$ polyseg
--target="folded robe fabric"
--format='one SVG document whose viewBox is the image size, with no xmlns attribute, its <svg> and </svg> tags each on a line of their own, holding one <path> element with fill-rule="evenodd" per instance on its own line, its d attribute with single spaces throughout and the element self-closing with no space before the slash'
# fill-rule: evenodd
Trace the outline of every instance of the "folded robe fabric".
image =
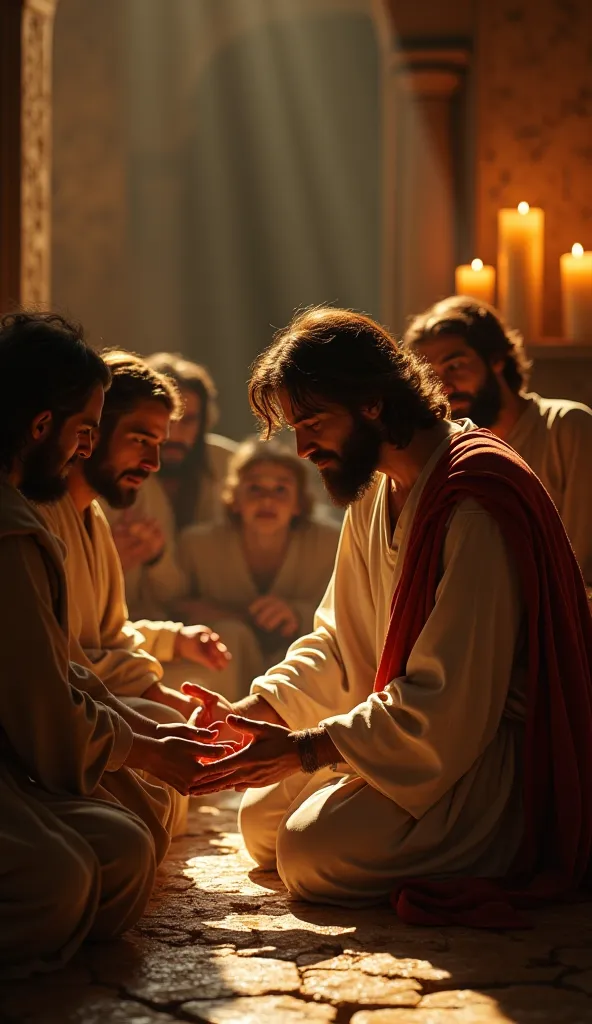
<svg viewBox="0 0 592 1024">
<path fill-rule="evenodd" d="M 592 846 L 592 622 L 583 579 L 557 510 L 538 478 L 509 446 L 486 430 L 476 429 L 456 436 L 428 479 L 417 510 L 400 580 L 393 598 L 391 618 L 374 688 L 379 693 L 391 679 L 404 675 L 410 653 L 435 604 L 446 526 L 454 506 L 470 495 L 495 519 L 517 568 L 525 600 L 527 623 L 527 706 L 525 726 L 523 789 L 524 835 L 517 860 L 506 879 L 455 878 L 450 880 L 402 879 L 391 896 L 394 909 L 408 923 L 439 926 L 453 924 L 485 928 L 523 927 L 529 923 L 523 910 L 548 901 L 573 898 L 579 887 L 587 885 Z"/>
</svg>

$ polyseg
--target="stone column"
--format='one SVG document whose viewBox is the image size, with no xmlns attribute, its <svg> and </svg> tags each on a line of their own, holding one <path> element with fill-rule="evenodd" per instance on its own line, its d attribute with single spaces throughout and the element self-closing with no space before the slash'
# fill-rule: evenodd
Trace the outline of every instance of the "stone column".
<svg viewBox="0 0 592 1024">
<path fill-rule="evenodd" d="M 50 299 L 51 158 L 51 71 L 53 19 L 57 0 L 0 0 L 0 313 L 18 304 L 48 306 Z"/>
<path fill-rule="evenodd" d="M 408 316 L 450 293 L 453 287 L 458 217 L 458 186 L 463 159 L 456 135 L 454 103 L 462 88 L 468 58 L 466 50 L 441 46 L 405 48 L 383 27 L 381 34 L 383 57 L 383 233 L 382 288 L 383 319 L 394 331 L 401 331 Z"/>
</svg>

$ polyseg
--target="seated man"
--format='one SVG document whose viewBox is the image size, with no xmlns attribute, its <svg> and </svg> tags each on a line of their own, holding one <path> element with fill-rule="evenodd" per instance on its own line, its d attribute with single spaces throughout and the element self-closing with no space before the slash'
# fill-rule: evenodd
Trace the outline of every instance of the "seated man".
<svg viewBox="0 0 592 1024">
<path fill-rule="evenodd" d="M 521 336 L 517 331 L 508 329 L 495 309 L 469 297 L 453 296 L 437 303 L 412 321 L 406 332 L 403 343 L 427 359 L 442 381 L 455 418 L 468 416 L 477 426 L 486 427 L 513 447 L 541 480 L 559 511 L 591 596 L 592 592 L 592 475 L 589 468 L 592 458 L 592 410 L 581 404 L 562 399 L 547 399 L 527 391 L 530 364 L 526 357 Z"/>
<path fill-rule="evenodd" d="M 124 571 L 126 596 L 132 619 L 169 619 L 174 603 L 186 593 L 187 582 L 176 551 L 179 531 L 187 525 L 211 521 L 221 513 L 220 495 L 230 458 L 237 446 L 229 439 L 210 432 L 217 419 L 216 388 L 205 368 L 171 353 L 160 352 L 145 359 L 152 369 L 172 379 L 179 389 L 183 405 L 183 415 L 173 420 L 169 438 L 162 451 L 162 468 L 158 475 L 152 474 L 141 489 L 134 506 L 127 511 L 111 506 L 108 498 L 102 504 L 111 526 Z M 174 679 L 188 677 L 171 669 L 166 676 Z"/>
<path fill-rule="evenodd" d="M 188 683 L 185 689 L 204 700 L 204 720 L 221 720 L 252 740 L 243 750 L 207 767 L 192 793 L 232 787 L 246 790 L 239 821 L 248 851 L 263 868 L 276 867 L 291 893 L 311 901 L 361 905 L 391 896 L 400 915 L 422 924 L 456 923 L 498 927 L 518 924 L 517 908 L 532 899 L 555 898 L 577 887 L 587 871 L 592 849 L 592 627 L 583 582 L 557 511 L 537 478 L 508 446 L 468 421 L 453 424 L 440 383 L 414 352 L 403 350 L 371 319 L 348 311 L 324 308 L 304 311 L 256 362 L 249 387 L 251 406 L 270 432 L 283 420 L 295 429 L 299 454 L 316 464 L 334 501 L 348 505 L 332 580 L 317 614 L 314 632 L 294 642 L 283 661 L 253 682 L 251 695 L 233 705 Z"/>
<path fill-rule="evenodd" d="M 128 621 L 121 569 L 111 531 L 96 497 L 104 497 L 116 508 L 131 508 L 141 485 L 159 466 L 159 448 L 167 436 L 170 418 L 180 414 L 180 399 L 172 381 L 152 369 L 139 357 L 127 352 L 109 351 L 102 355 L 111 373 L 111 386 L 106 394 L 98 440 L 90 457 L 76 462 L 68 476 L 66 495 L 58 502 L 42 510 L 51 531 L 59 537 L 67 549 L 66 570 L 70 600 L 70 622 L 74 659 L 93 670 L 112 693 L 140 712 L 160 722 L 188 719 L 197 704 L 193 699 L 160 684 L 164 672 L 160 661 L 182 658 L 220 672 L 228 663 L 229 654 L 217 635 L 203 625 L 186 627 L 180 622 L 140 622 L 134 625 Z"/>
<path fill-rule="evenodd" d="M 212 752 L 195 741 L 204 731 L 182 726 L 160 726 L 122 706 L 90 671 L 69 661 L 68 605 L 62 549 L 28 499 L 40 502 L 56 501 L 65 491 L 67 475 L 77 458 L 90 455 L 93 432 L 98 428 L 109 371 L 101 359 L 84 341 L 81 329 L 52 314 L 18 314 L 0 321 L 0 727 L 2 738 L 0 757 L 0 976 L 18 976 L 59 966 L 71 957 L 86 937 L 107 939 L 122 933 L 140 917 L 150 895 L 156 868 L 169 846 L 170 790 L 144 782 L 131 768 L 143 769 L 185 793 L 203 769 L 196 759 Z M 132 727 L 119 715 L 122 709 Z"/>
</svg>

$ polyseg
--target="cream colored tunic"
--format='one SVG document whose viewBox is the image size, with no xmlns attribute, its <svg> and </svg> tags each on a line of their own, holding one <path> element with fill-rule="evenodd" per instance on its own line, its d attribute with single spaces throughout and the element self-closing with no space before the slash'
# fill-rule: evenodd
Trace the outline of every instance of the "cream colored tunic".
<svg viewBox="0 0 592 1024">
<path fill-rule="evenodd" d="M 137 921 L 150 895 L 156 867 L 168 848 L 169 839 L 163 823 L 169 812 L 169 799 L 164 790 L 150 785 L 124 766 L 133 739 L 129 726 L 109 707 L 110 695 L 97 676 L 69 661 L 67 593 L 61 547 L 29 504 L 5 479 L 0 484 L 0 743 L 0 974 L 13 977 L 62 965 L 88 936 L 110 939 Z"/>
<path fill-rule="evenodd" d="M 524 396 L 529 404 L 506 440 L 521 456 L 539 477 L 552 498 L 560 514 L 588 588 L 592 586 L 592 410 L 585 405 L 561 399 L 548 399 L 531 392 Z"/>
<path fill-rule="evenodd" d="M 245 557 L 238 529 L 226 520 L 217 523 L 186 528 L 182 533 L 179 542 L 179 556 L 188 576 L 191 596 L 218 604 L 236 612 L 236 618 L 228 617 L 208 624 L 221 633 L 233 654 L 233 660 L 222 674 L 209 674 L 206 683 L 234 700 L 246 695 L 253 679 L 285 654 L 287 644 L 279 635 L 265 636 L 248 622 L 248 608 L 261 594 L 252 576 Z M 315 611 L 325 591 L 333 569 L 339 536 L 339 528 L 336 524 L 312 520 L 293 529 L 283 563 L 274 581 L 266 592 L 285 600 L 298 615 L 300 633 L 304 634 L 312 630 Z"/>
<path fill-rule="evenodd" d="M 69 599 L 71 657 L 97 675 L 112 694 L 141 714 L 160 723 L 184 720 L 181 715 L 159 703 L 141 698 L 154 683 L 162 678 L 163 672 L 161 664 L 143 649 L 145 638 L 128 620 L 121 567 L 109 526 L 97 501 L 93 501 L 83 517 L 78 511 L 68 493 L 60 502 L 39 508 L 52 533 L 58 537 L 66 549 L 65 568 Z M 185 830 L 188 799 L 156 778 L 143 776 L 168 790 L 172 812 L 165 825 L 173 836 Z"/>
<path fill-rule="evenodd" d="M 388 625 L 392 595 L 400 574 L 418 500 L 429 475 L 447 445 L 446 440 L 428 463 L 409 495 L 392 538 L 389 523 L 387 478 L 383 476 L 346 514 L 333 578 L 317 614 L 315 631 L 292 644 L 285 661 L 254 682 L 251 692 L 263 695 L 293 730 L 325 724 L 344 761 L 337 777 L 328 768 L 311 778 L 300 774 L 275 787 L 245 794 L 240 823 L 249 850 L 264 867 L 276 862 L 288 889 L 305 899 L 359 904 L 385 895 L 400 875 L 503 874 L 519 846 L 522 824 L 520 807 L 522 722 L 524 715 L 521 627 L 523 606 L 515 569 L 495 522 L 475 501 L 465 500 L 451 515 L 446 537 L 436 603 L 410 655 L 405 676 L 392 680 L 380 696 L 371 692 Z M 450 423 L 450 433 L 461 428 Z"/>
<path fill-rule="evenodd" d="M 157 475 L 151 475 L 141 487 L 132 511 L 138 518 L 151 518 L 157 520 L 163 530 L 166 540 L 163 556 L 154 565 L 137 567 L 125 573 L 125 590 L 127 603 L 132 619 L 168 620 L 170 603 L 183 597 L 187 589 L 187 581 L 177 555 L 177 532 L 172 505 Z M 235 443 L 219 435 L 209 434 L 207 442 L 208 458 L 213 475 L 204 477 L 195 513 L 195 523 L 206 522 L 217 518 L 220 512 L 220 493 L 230 459 L 236 449 Z M 105 502 L 100 501 L 111 527 L 117 522 L 123 512 L 112 510 Z M 170 646 L 160 648 L 158 656 L 163 660 L 171 660 L 165 656 L 174 641 L 163 637 L 161 642 Z"/>
</svg>

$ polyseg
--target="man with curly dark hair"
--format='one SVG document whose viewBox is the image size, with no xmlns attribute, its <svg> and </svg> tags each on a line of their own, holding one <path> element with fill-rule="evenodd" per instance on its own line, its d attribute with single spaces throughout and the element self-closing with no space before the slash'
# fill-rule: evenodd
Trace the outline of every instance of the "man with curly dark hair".
<svg viewBox="0 0 592 1024">
<path fill-rule="evenodd" d="M 521 335 L 507 326 L 498 312 L 487 304 L 465 296 L 453 296 L 439 302 L 411 321 L 402 343 L 427 359 L 442 381 L 455 418 L 467 416 L 478 426 L 486 427 L 513 447 L 542 481 L 560 513 L 590 593 L 592 585 L 592 474 L 589 467 L 592 456 L 592 410 L 585 405 L 562 399 L 547 399 L 527 390 L 531 364 L 527 357 Z"/>
<path fill-rule="evenodd" d="M 172 792 L 185 792 L 201 769 L 196 759 L 213 751 L 195 742 L 201 733 L 186 726 L 161 726 L 124 707 L 95 676 L 90 665 L 71 661 L 69 606 L 62 544 L 50 531 L 35 507 L 63 498 L 77 462 L 90 457 L 111 375 L 105 363 L 86 341 L 81 327 L 53 313 L 20 312 L 0 320 L 0 841 L 0 976 L 18 976 L 59 967 L 75 953 L 85 938 L 106 939 L 119 935 L 139 919 L 151 893 L 157 865 L 168 850 Z M 171 790 L 144 782 L 133 769 L 141 769 L 170 783 Z"/>
<path fill-rule="evenodd" d="M 559 516 L 540 481 L 508 445 L 468 420 L 452 423 L 442 385 L 427 363 L 365 315 L 320 307 L 302 312 L 256 361 L 249 386 L 250 401 L 268 436 L 282 421 L 294 428 L 299 455 L 315 463 L 333 500 L 347 505 L 332 581 L 316 614 L 314 631 L 292 644 L 284 660 L 253 682 L 250 695 L 231 705 L 220 696 L 188 686 L 204 703 L 203 721 L 221 721 L 244 737 L 243 749 L 208 767 L 191 791 L 202 793 L 233 786 L 245 792 L 239 823 L 249 852 L 263 869 L 276 867 L 290 892 L 310 901 L 360 906 L 390 896 L 400 916 L 414 923 L 517 926 L 522 906 L 570 893 L 586 876 L 592 849 L 592 626 L 583 581 Z"/>
</svg>

